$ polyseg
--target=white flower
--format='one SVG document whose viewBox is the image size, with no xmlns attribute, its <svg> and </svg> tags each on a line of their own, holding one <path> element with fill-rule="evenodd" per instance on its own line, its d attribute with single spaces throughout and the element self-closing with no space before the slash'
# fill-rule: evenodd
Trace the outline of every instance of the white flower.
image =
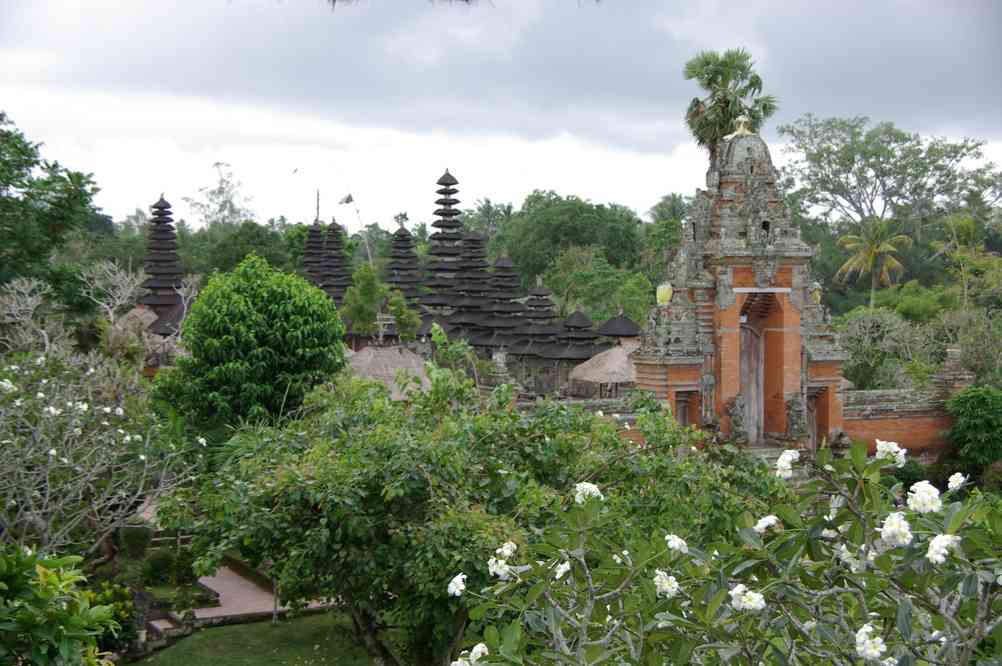
<svg viewBox="0 0 1002 666">
<path fill-rule="evenodd" d="M 130 435 L 125 435 L 124 439 L 123 437 L 123 442 L 126 443 L 127 443 L 131 442 L 132 438 L 132 436 Z"/>
<path fill-rule="evenodd" d="M 145 455 L 141 454 L 138 456 L 140 461 L 144 461 L 144 463 L 147 459 Z"/>
<path fill-rule="evenodd" d="M 43 365 L 45 362 L 45 357 L 43 356 L 39 356 L 35 361 L 35 365 L 39 366 Z"/>
<path fill-rule="evenodd" d="M 886 646 L 881 636 L 873 637 L 874 628 L 868 623 L 862 626 L 856 633 L 855 639 L 856 643 L 856 651 L 858 656 L 865 660 L 876 660 L 880 658 L 886 650 Z"/>
<path fill-rule="evenodd" d="M 43 411 L 46 415 L 53 417 L 61 415 L 63 411 L 51 405 L 46 407 Z"/>
<path fill-rule="evenodd" d="M 103 420 L 99 423 L 103 426 L 110 426 L 110 424 L 108 421 L 104 420 Z"/>
<path fill-rule="evenodd" d="M 506 560 L 511 558 L 515 553 L 517 549 L 517 545 L 513 542 L 507 541 L 495 551 L 500 558 Z"/>
<path fill-rule="evenodd" d="M 669 599 L 674 597 L 678 594 L 680 587 L 674 576 L 670 576 L 664 570 L 656 569 L 653 581 L 655 585 L 658 596 L 662 596 Z"/>
<path fill-rule="evenodd" d="M 778 518 L 774 515 L 769 515 L 760 519 L 753 528 L 760 535 L 765 533 L 769 528 L 778 524 L 779 522 Z"/>
<path fill-rule="evenodd" d="M 577 504 L 584 504 L 587 499 L 593 497 L 601 501 L 604 500 L 604 496 L 596 485 L 588 482 L 581 482 L 576 484 L 575 489 L 575 500 Z"/>
<path fill-rule="evenodd" d="M 114 411 L 115 415 L 120 417 L 124 416 L 124 410 L 120 407 L 116 407 Z"/>
<path fill-rule="evenodd" d="M 802 627 L 805 632 L 809 632 L 813 631 L 816 627 L 816 621 L 812 620 L 804 622 Z"/>
<path fill-rule="evenodd" d="M 838 559 L 851 569 L 852 573 L 857 573 L 863 570 L 864 566 L 861 560 L 853 556 L 845 544 L 839 544 L 839 548 L 836 552 Z"/>
<path fill-rule="evenodd" d="M 895 442 L 876 439 L 877 446 L 876 451 L 876 458 L 892 459 L 894 465 L 899 468 L 903 467 L 905 463 L 906 451 Z"/>
<path fill-rule="evenodd" d="M 604 415 L 603 411 L 601 410 L 599 410 L 595 412 L 595 415 L 599 417 L 603 417 Z"/>
<path fill-rule="evenodd" d="M 949 550 L 956 547 L 961 542 L 961 537 L 954 535 L 941 534 L 936 536 L 930 541 L 926 555 L 927 560 L 935 564 L 940 564 L 944 563 L 949 553 Z"/>
<path fill-rule="evenodd" d="M 207 442 L 205 438 L 200 436 L 196 438 L 196 440 L 202 447 L 206 447 L 207 446 Z"/>
<path fill-rule="evenodd" d="M 898 662 L 898 658 L 891 656 L 886 658 L 879 662 L 881 666 L 897 666 Z"/>
<path fill-rule="evenodd" d="M 617 564 L 621 565 L 623 561 L 621 557 L 617 554 L 613 554 L 612 556 L 612 560 Z"/>
<path fill-rule="evenodd" d="M 967 481 L 967 477 L 961 473 L 957 472 L 950 476 L 948 480 L 948 490 L 955 490 L 961 486 Z"/>
<path fill-rule="evenodd" d="M 881 535 L 881 539 L 889 546 L 905 546 L 912 542 L 912 536 L 909 525 L 902 512 L 894 512 L 887 516 L 878 531 Z"/>
<path fill-rule="evenodd" d="M 781 478 L 785 479 L 789 479 L 793 477 L 792 463 L 799 460 L 800 456 L 800 452 L 796 450 L 785 450 L 776 461 L 776 470 L 775 474 Z"/>
<path fill-rule="evenodd" d="M 20 368 L 16 365 L 8 365 L 8 370 L 12 372 L 18 372 Z"/>
<path fill-rule="evenodd" d="M 12 393 L 17 391 L 17 387 L 13 383 L 6 379 L 2 379 L 4 380 L 0 380 L 0 391 L 7 393 Z"/>
<path fill-rule="evenodd" d="M 939 495 L 939 491 L 927 481 L 923 480 L 912 485 L 909 491 L 907 501 L 908 508 L 919 513 L 926 513 L 937 512 L 942 509 L 942 502 Z"/>
<path fill-rule="evenodd" d="M 766 605 L 762 594 L 749 590 L 744 584 L 739 584 L 730 590 L 731 604 L 734 609 L 739 611 L 748 610 L 756 612 L 764 609 Z"/>
<path fill-rule="evenodd" d="M 571 565 L 568 561 L 564 561 L 555 568 L 554 575 L 554 579 L 559 580 L 570 571 Z"/>
<path fill-rule="evenodd" d="M 105 414 L 110 414 L 112 411 L 113 410 L 109 407 L 106 406 L 102 408 L 102 412 Z"/>
<path fill-rule="evenodd" d="M 81 413 L 86 413 L 89 408 L 89 404 L 86 402 L 77 402 L 73 405 L 77 411 Z"/>
<path fill-rule="evenodd" d="M 488 568 L 491 575 L 496 576 L 503 581 L 507 581 L 511 579 L 514 572 L 512 567 L 503 560 L 492 557 L 488 560 Z"/>
<path fill-rule="evenodd" d="M 64 464 L 69 464 L 69 460 L 65 457 L 60 457 L 60 462 L 62 462 Z"/>
<path fill-rule="evenodd" d="M 673 534 L 668 534 L 665 538 L 667 546 L 670 550 L 680 552 L 684 554 L 688 554 L 688 548 L 686 542 L 681 538 Z"/>
<path fill-rule="evenodd" d="M 13 404 L 14 404 L 15 407 L 19 407 L 23 404 L 23 400 L 19 399 L 16 399 Z"/>
<path fill-rule="evenodd" d="M 835 539 L 839 537 L 839 532 L 835 530 L 826 528 L 821 531 L 822 538 L 829 539 Z"/>
<path fill-rule="evenodd" d="M 57 455 L 57 450 L 54 448 L 50 448 L 49 452 L 48 450 L 48 455 L 51 457 L 53 457 Z"/>
<path fill-rule="evenodd" d="M 489 655 L 488 647 L 483 643 L 479 643 L 471 649 L 470 655 L 470 659 L 471 663 L 476 663 L 481 657 Z"/>
<path fill-rule="evenodd" d="M 35 398 L 41 400 L 46 398 L 45 394 L 41 392 L 37 392 Z"/>
<path fill-rule="evenodd" d="M 460 573 L 451 580 L 448 585 L 448 595 L 458 597 L 462 595 L 466 588 L 465 582 L 467 577 L 464 573 Z"/>
</svg>

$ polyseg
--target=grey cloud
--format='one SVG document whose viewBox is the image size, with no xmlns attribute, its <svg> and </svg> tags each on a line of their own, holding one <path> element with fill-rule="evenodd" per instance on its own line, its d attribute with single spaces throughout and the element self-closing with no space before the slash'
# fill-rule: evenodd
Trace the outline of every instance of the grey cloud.
<svg viewBox="0 0 1002 666">
<path fill-rule="evenodd" d="M 677 3 L 631 0 L 542 2 L 539 13 L 509 11 L 519 0 L 496 0 L 471 8 L 414 2 L 363 2 L 329 11 L 322 2 L 207 2 L 150 3 L 144 11 L 62 17 L 68 28 L 45 27 L 43 2 L 24 0 L 0 11 L 0 61 L 6 48 L 47 48 L 59 54 L 51 65 L 20 75 L 22 83 L 130 92 L 155 92 L 288 107 L 355 124 L 385 125 L 404 130 L 510 134 L 537 139 L 567 132 L 601 143 L 660 153 L 686 137 L 681 114 L 697 87 L 681 78 L 681 66 L 702 44 L 665 33 L 658 20 L 672 22 Z M 735 44 L 765 44 L 759 68 L 769 91 L 780 97 L 781 111 L 771 130 L 809 111 L 821 116 L 866 114 L 917 131 L 958 130 L 973 136 L 999 139 L 1002 84 L 996 69 L 1001 61 L 1002 4 L 987 1 L 956 3 L 785 3 L 763 5 L 745 27 L 729 25 Z M 473 26 L 484 43 L 455 40 L 450 31 Z M 394 35 L 403 36 L 409 48 L 395 51 L 387 46 Z M 426 55 L 440 49 L 446 54 L 440 62 L 427 62 Z M 705 35 L 720 27 L 708 19 Z M 508 44 L 509 48 L 483 48 L 483 44 Z"/>
</svg>

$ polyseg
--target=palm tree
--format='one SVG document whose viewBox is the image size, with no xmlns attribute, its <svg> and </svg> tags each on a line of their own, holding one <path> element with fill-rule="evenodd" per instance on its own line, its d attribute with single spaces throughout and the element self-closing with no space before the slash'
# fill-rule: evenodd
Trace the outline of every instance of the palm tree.
<svg viewBox="0 0 1002 666">
<path fill-rule="evenodd" d="M 735 120 L 742 115 L 748 116 L 752 131 L 758 131 L 765 119 L 773 115 L 777 109 L 777 102 L 774 96 L 761 94 L 763 82 L 753 69 L 754 63 L 749 53 L 743 48 L 726 50 L 723 54 L 713 51 L 701 52 L 685 64 L 684 75 L 687 80 L 694 79 L 708 94 L 703 98 L 693 98 L 686 113 L 686 122 L 699 145 L 709 151 L 711 164 L 715 161 L 718 143 L 722 138 L 735 130 Z"/>
<path fill-rule="evenodd" d="M 894 254 L 900 250 L 911 246 L 912 240 L 909 236 L 897 233 L 891 221 L 877 218 L 871 218 L 860 223 L 860 232 L 856 234 L 848 234 L 839 238 L 839 244 L 851 254 L 835 275 L 835 279 L 844 282 L 854 275 L 861 279 L 864 275 L 869 274 L 871 279 L 869 307 L 874 307 L 876 289 L 881 285 L 889 286 L 893 284 L 895 276 L 903 272 L 904 267 Z"/>
</svg>

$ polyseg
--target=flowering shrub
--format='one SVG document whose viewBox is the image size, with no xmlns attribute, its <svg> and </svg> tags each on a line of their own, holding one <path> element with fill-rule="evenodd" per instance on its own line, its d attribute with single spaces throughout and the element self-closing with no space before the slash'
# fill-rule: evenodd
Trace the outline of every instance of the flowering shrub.
<svg viewBox="0 0 1002 666">
<path fill-rule="evenodd" d="M 102 659 L 97 646 L 97 637 L 107 632 L 119 631 L 112 606 L 92 604 L 89 595 L 77 586 L 85 580 L 73 567 L 80 562 L 80 558 L 43 559 L 32 551 L 13 546 L 0 546 L 0 663 L 37 666 L 110 666 L 112 662 Z"/>
<path fill-rule="evenodd" d="M 154 499 L 172 484 L 182 467 L 179 460 L 182 451 L 161 447 L 156 426 L 149 414 L 135 370 L 125 369 L 98 355 L 51 354 L 47 356 L 10 355 L 0 358 L 0 489 L 0 541 L 33 546 L 46 553 L 73 551 L 88 555 L 110 544 L 113 532 L 135 514 L 143 503 Z"/>
<path fill-rule="evenodd" d="M 482 635 L 494 663 L 553 664 L 635 663 L 830 664 L 968 664 L 1002 650 L 1002 515 L 975 490 L 962 502 L 955 497 L 968 481 L 961 475 L 952 476 L 944 493 L 926 481 L 887 489 L 879 481 L 883 467 L 903 464 L 903 451 L 895 443 L 883 442 L 874 458 L 867 458 L 865 445 L 855 445 L 847 458 L 837 459 L 825 448 L 809 464 L 811 478 L 800 486 L 792 502 L 773 506 L 773 514 L 758 519 L 746 513 L 736 532 L 698 547 L 678 535 L 658 530 L 623 540 L 610 540 L 618 516 L 598 492 L 580 502 L 568 500 L 555 525 L 505 560 L 510 575 L 482 588 L 470 587 L 460 592 L 473 606 L 469 616 L 487 623 Z M 796 458 L 785 456 L 776 469 L 783 478 Z"/>
<path fill-rule="evenodd" d="M 405 402 L 392 402 L 381 385 L 347 377 L 312 393 L 305 403 L 303 417 L 280 428 L 242 428 L 224 448 L 230 455 L 218 474 L 177 495 L 167 510 L 168 521 L 193 533 L 203 572 L 217 565 L 228 550 L 239 550 L 253 565 L 268 565 L 283 599 L 294 604 L 325 597 L 342 599 L 364 647 L 384 664 L 485 663 L 500 656 L 499 645 L 518 645 L 520 627 L 494 631 L 469 615 L 477 603 L 471 594 L 494 582 L 518 586 L 531 562 L 524 545 L 566 517 L 565 498 L 581 513 L 602 508 L 609 543 L 649 529 L 656 523 L 670 524 L 678 533 L 717 534 L 739 520 L 742 511 L 764 507 L 769 496 L 783 496 L 784 486 L 762 463 L 737 463 L 730 469 L 709 454 L 671 455 L 675 451 L 688 451 L 696 436 L 668 419 L 660 409 L 644 420 L 658 435 L 645 447 L 619 437 L 617 423 L 565 406 L 545 402 L 526 412 L 513 407 L 506 386 L 481 401 L 463 371 L 430 367 L 430 388 Z M 577 562 L 569 555 L 549 564 L 548 575 L 560 580 L 577 580 Z M 695 493 L 712 494 L 712 499 L 694 497 Z M 475 648 L 483 642 L 490 654 Z"/>
</svg>

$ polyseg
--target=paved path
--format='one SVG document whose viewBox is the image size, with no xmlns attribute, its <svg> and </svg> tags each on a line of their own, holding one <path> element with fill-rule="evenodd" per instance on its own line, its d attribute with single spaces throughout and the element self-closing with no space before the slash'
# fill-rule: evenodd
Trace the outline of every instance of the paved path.
<svg viewBox="0 0 1002 666">
<path fill-rule="evenodd" d="M 219 594 L 220 606 L 216 607 L 195 609 L 195 614 L 198 619 L 262 612 L 271 612 L 274 604 L 272 593 L 253 582 L 243 577 L 231 569 L 225 566 L 219 568 L 215 575 L 200 577 L 199 582 Z"/>
<path fill-rule="evenodd" d="M 196 619 L 206 619 L 254 613 L 269 613 L 273 612 L 274 602 L 272 592 L 264 588 L 228 567 L 223 566 L 219 568 L 215 575 L 200 577 L 199 582 L 219 594 L 220 606 L 195 609 Z M 313 609 L 325 606 L 318 602 L 311 602 L 308 607 Z M 281 613 L 287 609 L 283 606 L 278 606 Z"/>
</svg>

